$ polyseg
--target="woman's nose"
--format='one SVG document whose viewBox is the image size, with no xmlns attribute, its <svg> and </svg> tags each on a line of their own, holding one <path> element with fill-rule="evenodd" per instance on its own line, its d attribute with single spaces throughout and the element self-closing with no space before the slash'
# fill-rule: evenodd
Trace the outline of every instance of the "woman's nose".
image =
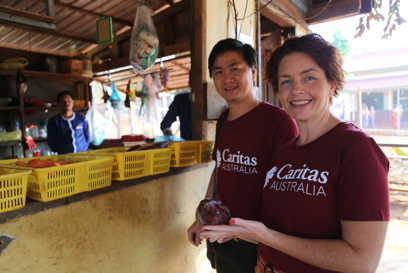
<svg viewBox="0 0 408 273">
<path fill-rule="evenodd" d="M 304 92 L 304 87 L 302 83 L 298 81 L 296 82 L 295 80 L 293 83 L 293 87 L 292 92 L 295 93 L 299 93 Z"/>
</svg>

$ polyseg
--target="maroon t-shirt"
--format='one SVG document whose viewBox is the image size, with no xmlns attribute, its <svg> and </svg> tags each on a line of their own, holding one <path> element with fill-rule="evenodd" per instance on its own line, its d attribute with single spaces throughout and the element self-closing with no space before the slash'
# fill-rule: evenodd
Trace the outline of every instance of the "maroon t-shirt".
<svg viewBox="0 0 408 273">
<path fill-rule="evenodd" d="M 298 134 L 297 126 L 293 119 L 282 109 L 265 102 L 263 102 L 244 115 L 232 121 L 224 120 L 213 154 L 213 159 L 217 161 L 217 184 L 216 188 L 217 198 L 229 207 L 233 217 L 238 217 L 251 220 L 261 220 L 262 193 L 263 183 L 273 154 L 279 146 L 296 137 Z M 226 113 L 222 113 L 219 118 L 224 118 Z"/>
<path fill-rule="evenodd" d="M 295 145 L 296 139 L 289 142 L 275 152 L 264 184 L 262 222 L 271 229 L 287 234 L 304 238 L 341 239 L 342 233 L 340 221 L 390 221 L 390 211 L 388 181 L 389 160 L 374 140 L 352 124 L 343 122 L 339 124 L 330 131 L 316 140 L 308 144 L 300 146 Z M 263 244 L 259 244 L 258 251 L 268 262 L 284 272 L 333 272 L 307 264 Z"/>
</svg>

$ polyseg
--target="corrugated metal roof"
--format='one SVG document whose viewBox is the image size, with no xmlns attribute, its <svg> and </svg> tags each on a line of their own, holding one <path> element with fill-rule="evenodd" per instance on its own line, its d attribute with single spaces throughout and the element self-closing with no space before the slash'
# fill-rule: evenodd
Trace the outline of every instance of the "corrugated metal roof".
<svg viewBox="0 0 408 273">
<path fill-rule="evenodd" d="M 408 48 L 400 48 L 402 49 L 391 50 L 362 54 L 353 56 L 345 62 L 344 69 L 347 73 L 352 73 L 367 72 L 377 70 L 383 70 L 391 68 L 408 67 Z"/>
<path fill-rule="evenodd" d="M 344 87 L 344 91 L 358 90 L 359 86 L 363 90 L 378 90 L 390 88 L 404 87 L 408 87 L 408 48 L 404 48 L 400 49 L 367 53 L 354 56 L 345 64 L 344 68 L 347 73 L 352 74 L 346 78 L 346 83 Z"/>
<path fill-rule="evenodd" d="M 354 81 L 349 80 L 345 85 L 344 90 L 347 91 L 354 90 L 358 90 L 359 86 L 362 90 L 380 90 L 392 88 L 395 89 L 398 87 L 403 87 L 407 88 L 408 86 L 408 69 L 407 71 L 407 75 L 387 77 L 385 78 L 378 78 L 358 80 L 352 80 Z"/>
<path fill-rule="evenodd" d="M 96 44 L 96 20 L 103 18 L 103 16 L 109 16 L 113 18 L 112 23 L 112 29 L 114 34 L 120 32 L 125 28 L 132 27 L 138 6 L 137 1 L 133 0 L 55 0 L 54 4 L 56 31 L 49 31 L 26 27 L 27 26 L 0 21 L 0 47 L 10 48 L 69 57 L 78 56 L 86 49 Z M 0 5 L 42 15 L 46 15 L 46 11 L 44 1 L 38 0 L 1 0 Z M 182 0 L 169 1 L 161 0 L 150 0 L 152 9 L 157 13 L 168 7 Z"/>
<path fill-rule="evenodd" d="M 191 63 L 190 56 L 184 56 L 179 58 L 178 58 L 164 62 L 162 67 L 160 67 L 160 63 L 157 63 L 144 73 L 136 75 L 131 68 L 119 72 L 111 73 L 110 75 L 106 74 L 99 76 L 95 76 L 94 79 L 102 82 L 107 85 L 110 85 L 109 81 L 114 81 L 116 86 L 120 91 L 125 92 L 130 78 L 132 79 L 134 84 L 143 80 L 143 74 L 151 73 L 156 72 L 161 70 L 159 69 L 168 70 L 168 82 L 163 91 L 170 90 L 177 90 L 189 88 L 189 72 L 191 67 Z"/>
</svg>

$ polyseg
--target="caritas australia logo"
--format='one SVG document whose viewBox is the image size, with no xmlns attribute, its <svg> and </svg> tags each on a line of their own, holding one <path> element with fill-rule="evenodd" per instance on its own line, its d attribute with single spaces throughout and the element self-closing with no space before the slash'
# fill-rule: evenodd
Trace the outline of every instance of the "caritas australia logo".
<svg viewBox="0 0 408 273">
<path fill-rule="evenodd" d="M 217 157 L 217 167 L 223 170 L 227 171 L 244 173 L 249 174 L 258 174 L 257 167 L 258 163 L 256 157 L 247 156 L 243 154 L 239 151 L 235 153 L 233 153 L 228 149 L 221 151 L 217 149 L 216 155 Z"/>
<path fill-rule="evenodd" d="M 264 188 L 277 191 L 287 191 L 300 193 L 317 196 L 318 195 L 322 195 L 326 196 L 324 188 L 324 184 L 326 184 L 328 180 L 329 172 L 327 171 L 322 171 L 315 169 L 311 169 L 304 163 L 303 168 L 299 169 L 294 169 L 291 164 L 287 164 L 279 168 L 275 166 L 270 169 L 267 174 L 265 179 Z"/>
</svg>

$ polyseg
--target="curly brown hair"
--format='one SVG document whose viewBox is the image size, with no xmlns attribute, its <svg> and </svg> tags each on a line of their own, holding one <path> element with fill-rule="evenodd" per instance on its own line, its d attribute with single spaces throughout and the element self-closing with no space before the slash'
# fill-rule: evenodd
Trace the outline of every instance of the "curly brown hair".
<svg viewBox="0 0 408 273">
<path fill-rule="evenodd" d="M 343 61 L 342 56 L 339 50 L 331 44 L 323 39 L 319 34 L 312 33 L 301 36 L 295 36 L 287 38 L 282 45 L 277 48 L 267 55 L 264 60 L 263 80 L 272 85 L 275 97 L 279 93 L 278 84 L 278 68 L 283 58 L 293 53 L 304 53 L 310 56 L 317 64 L 321 68 L 325 71 L 325 74 L 328 81 L 337 83 L 334 95 L 334 97 L 337 97 L 344 86 L 345 80 L 344 70 L 342 69 Z"/>
</svg>

